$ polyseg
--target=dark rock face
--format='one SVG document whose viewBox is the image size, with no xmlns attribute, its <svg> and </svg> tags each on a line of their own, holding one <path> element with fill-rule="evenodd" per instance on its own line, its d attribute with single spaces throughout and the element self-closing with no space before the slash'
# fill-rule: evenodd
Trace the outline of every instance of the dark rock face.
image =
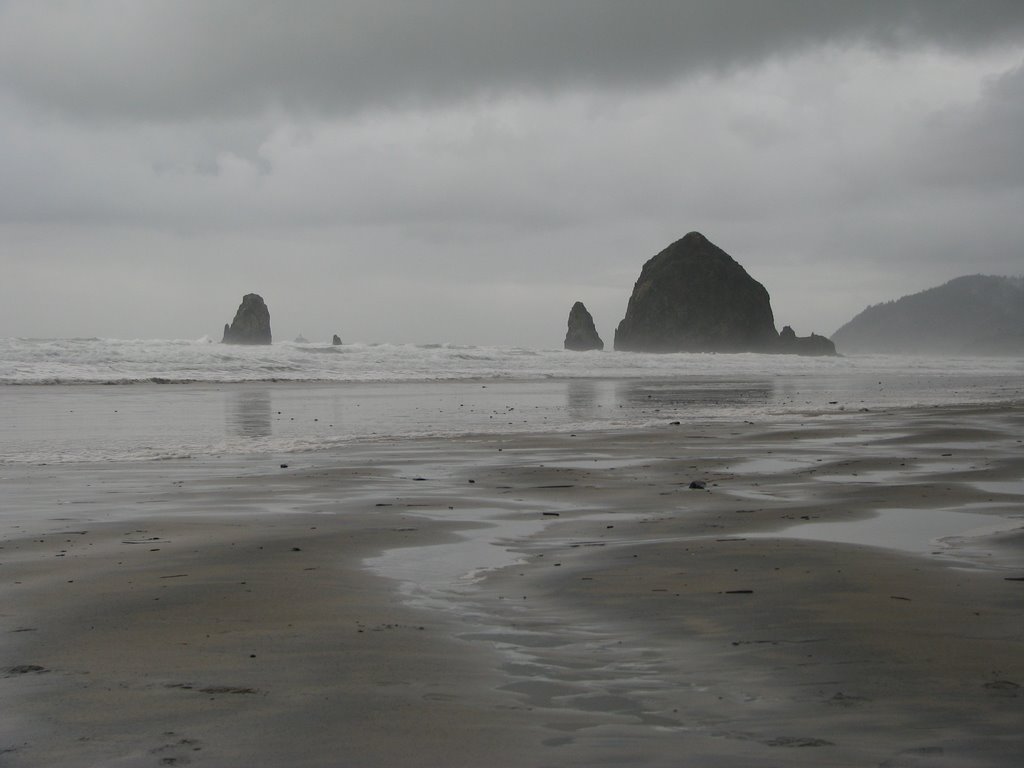
<svg viewBox="0 0 1024 768">
<path fill-rule="evenodd" d="M 644 265 L 630 297 L 625 317 L 616 329 L 614 344 L 615 350 L 656 352 L 770 352 L 776 350 L 779 340 L 767 290 L 725 252 L 697 232 L 691 232 L 651 259 Z"/>
<path fill-rule="evenodd" d="M 825 337 L 814 333 L 807 337 L 798 337 L 793 329 L 786 325 L 780 333 L 778 351 L 785 354 L 795 354 L 807 356 L 837 356 L 836 348 L 832 341 Z"/>
<path fill-rule="evenodd" d="M 332 338 L 332 345 L 333 345 L 337 346 L 342 344 L 342 342 L 340 338 L 337 334 L 334 334 Z"/>
<path fill-rule="evenodd" d="M 568 328 L 563 347 L 567 350 L 579 351 L 603 350 L 604 344 L 599 336 L 591 315 L 582 302 L 577 301 L 572 307 L 568 319 Z"/>
<path fill-rule="evenodd" d="M 256 294 L 247 294 L 243 298 L 232 323 L 225 326 L 222 342 L 232 344 L 271 344 L 272 338 L 269 311 L 262 297 Z"/>
<path fill-rule="evenodd" d="M 962 355 L 969 354 L 1024 356 L 1024 276 L 1011 277 L 984 275 L 970 275 L 957 278 L 937 287 L 867 308 L 833 334 L 833 338 L 843 353 L 868 353 Z"/>
</svg>

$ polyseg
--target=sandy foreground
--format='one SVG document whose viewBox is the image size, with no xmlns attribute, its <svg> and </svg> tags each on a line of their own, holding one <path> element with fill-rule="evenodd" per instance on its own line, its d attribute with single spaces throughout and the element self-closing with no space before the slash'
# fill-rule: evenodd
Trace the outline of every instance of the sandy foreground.
<svg viewBox="0 0 1024 768">
<path fill-rule="evenodd" d="M 1024 752 L 1024 405 L 821 414 L 774 424 L 666 424 L 641 431 L 362 443 L 325 453 L 108 465 L 4 468 L 0 473 L 0 766 L 117 766 L 1020 766 Z"/>
</svg>

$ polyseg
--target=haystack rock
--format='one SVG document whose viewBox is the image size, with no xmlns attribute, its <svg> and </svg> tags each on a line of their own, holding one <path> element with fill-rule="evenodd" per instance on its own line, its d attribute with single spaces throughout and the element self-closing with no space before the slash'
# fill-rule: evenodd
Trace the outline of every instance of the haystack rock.
<svg viewBox="0 0 1024 768">
<path fill-rule="evenodd" d="M 232 323 L 225 326 L 222 342 L 232 344 L 271 344 L 272 340 L 269 311 L 262 297 L 256 294 L 247 294 L 243 298 Z"/>
<path fill-rule="evenodd" d="M 793 329 L 786 325 L 780 333 L 778 351 L 785 354 L 795 354 L 807 356 L 837 356 L 835 345 L 830 339 L 812 332 L 809 337 L 798 337 Z"/>
<path fill-rule="evenodd" d="M 579 351 L 603 350 L 604 344 L 597 332 L 592 316 L 582 302 L 577 301 L 572 307 L 568 319 L 568 328 L 563 347 L 567 350 Z"/>
<path fill-rule="evenodd" d="M 764 286 L 754 279 L 731 257 L 698 232 L 691 232 L 655 256 L 644 265 L 629 300 L 626 315 L 615 331 L 614 346 L 615 350 L 655 352 L 776 352 L 779 342 L 768 294 Z"/>
<path fill-rule="evenodd" d="M 338 335 L 334 334 L 332 338 L 332 345 L 337 346 L 342 345 L 342 341 Z"/>
</svg>

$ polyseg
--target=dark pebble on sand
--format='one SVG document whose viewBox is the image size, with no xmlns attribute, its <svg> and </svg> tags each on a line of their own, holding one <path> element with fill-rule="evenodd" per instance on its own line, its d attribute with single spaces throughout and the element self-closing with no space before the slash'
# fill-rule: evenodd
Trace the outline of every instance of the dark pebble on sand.
<svg viewBox="0 0 1024 768">
<path fill-rule="evenodd" d="M 768 740 L 764 742 L 767 746 L 774 747 L 785 747 L 792 748 L 811 747 L 834 746 L 834 743 L 823 739 L 803 737 L 787 737 L 783 736 Z"/>
<path fill-rule="evenodd" d="M 33 664 L 25 664 L 21 665 L 18 665 L 7 668 L 6 672 L 10 675 L 15 675 L 36 673 L 37 674 L 48 672 L 49 670 L 42 666 Z"/>
<path fill-rule="evenodd" d="M 1020 685 L 1012 681 L 1004 680 L 996 680 L 983 684 L 986 689 L 1001 691 L 1017 691 L 1020 687 Z"/>
</svg>

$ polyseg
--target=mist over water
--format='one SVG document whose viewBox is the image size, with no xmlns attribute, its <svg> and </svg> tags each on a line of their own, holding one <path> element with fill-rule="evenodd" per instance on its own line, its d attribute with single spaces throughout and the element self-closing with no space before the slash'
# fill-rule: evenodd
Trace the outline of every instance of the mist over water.
<svg viewBox="0 0 1024 768">
<path fill-rule="evenodd" d="M 206 340 L 2 339 L 0 343 L 0 463 L 47 463 L 110 460 L 147 460 L 232 454 L 291 454 L 354 441 L 481 433 L 614 429 L 714 421 L 780 419 L 798 414 L 825 415 L 889 407 L 1024 400 L 1024 360 L 1007 358 L 907 358 L 880 356 L 824 358 L 747 354 L 650 354 L 439 345 L 331 345 L 282 343 L 264 347 L 227 346 Z"/>
<path fill-rule="evenodd" d="M 479 380 L 536 380 L 556 378 L 735 377 L 882 377 L 877 384 L 885 387 L 884 376 L 920 377 L 923 384 L 929 377 L 948 375 L 952 387 L 966 374 L 974 372 L 980 376 L 1022 373 L 1024 362 L 1019 358 L 960 358 L 869 355 L 825 358 L 754 354 L 656 354 L 608 352 L 575 353 L 557 349 L 470 346 L 447 344 L 360 344 L 340 345 L 284 342 L 266 346 L 223 345 L 205 338 L 197 340 L 104 339 L 90 338 L 56 339 L 0 338 L 0 384 L 84 384 L 290 382 L 425 382 Z"/>
</svg>

